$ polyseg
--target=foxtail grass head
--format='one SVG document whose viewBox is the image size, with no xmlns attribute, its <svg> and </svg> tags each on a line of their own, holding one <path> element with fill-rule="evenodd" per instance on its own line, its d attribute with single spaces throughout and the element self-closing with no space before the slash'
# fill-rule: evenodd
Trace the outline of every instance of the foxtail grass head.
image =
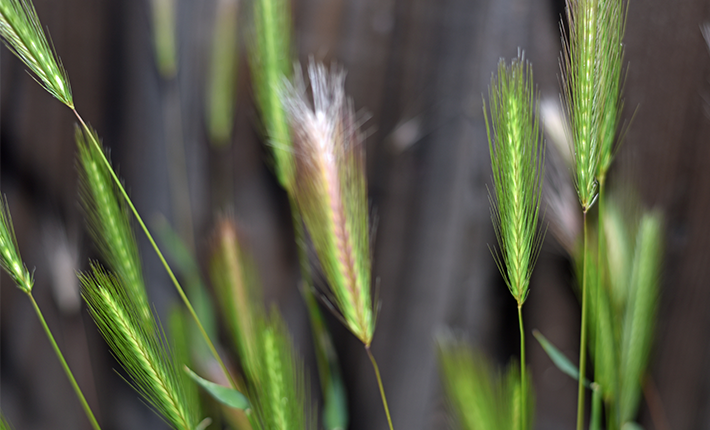
<svg viewBox="0 0 710 430">
<path fill-rule="evenodd" d="M 286 0 L 257 0 L 253 2 L 254 36 L 250 60 L 257 104 L 261 113 L 267 137 L 273 152 L 276 174 L 282 186 L 291 194 L 294 178 L 294 156 L 288 120 L 279 92 L 284 76 L 290 77 L 292 68 L 290 2 Z"/>
<path fill-rule="evenodd" d="M 531 378 L 527 377 L 525 383 L 521 383 L 520 374 L 515 363 L 511 363 L 504 375 L 480 352 L 463 342 L 449 339 L 440 339 L 438 349 L 440 371 L 445 393 L 457 424 L 464 430 L 531 430 L 534 422 L 534 395 Z M 523 407 L 527 408 L 524 415 L 521 409 L 521 395 L 526 400 Z M 526 416 L 526 421 L 522 422 L 521 416 Z"/>
<path fill-rule="evenodd" d="M 255 270 L 246 250 L 240 238 L 236 224 L 232 219 L 225 217 L 218 221 L 214 234 L 214 245 L 212 257 L 210 263 L 210 276 L 219 300 L 220 305 L 232 335 L 243 368 L 250 379 L 254 376 L 259 358 L 257 346 L 258 340 L 257 325 L 256 321 L 263 317 L 263 303 L 259 286 L 255 279 Z"/>
<path fill-rule="evenodd" d="M 308 68 L 313 99 L 311 105 L 301 73 L 297 73 L 294 82 L 285 84 L 283 98 L 292 131 L 295 156 L 295 171 L 294 194 L 329 285 L 335 303 L 346 325 L 365 345 L 369 346 L 374 332 L 375 318 L 373 314 L 370 287 L 371 276 L 368 208 L 363 139 L 358 127 L 351 101 L 344 94 L 345 71 L 335 66 L 329 71 L 324 65 L 311 63 Z"/>
<path fill-rule="evenodd" d="M 136 239 L 131 228 L 128 207 L 119 192 L 103 159 L 104 155 L 99 148 L 99 138 L 95 131 L 87 127 L 76 127 L 75 136 L 78 152 L 77 162 L 80 175 L 80 194 L 82 205 L 86 212 L 90 233 L 106 263 L 121 279 L 124 287 L 128 289 L 136 302 L 140 304 L 139 308 L 144 320 L 148 325 L 152 325 L 152 316 L 143 277 Z"/>
<path fill-rule="evenodd" d="M 70 108 L 74 107 L 72 94 L 67 75 L 60 61 L 56 58 L 55 53 L 45 35 L 33 5 L 30 0 L 2 0 L 0 4 L 0 33 L 7 47 L 31 70 L 37 81 L 52 95 Z"/>
<path fill-rule="evenodd" d="M 489 94 L 489 108 L 484 110 L 489 143 L 495 193 L 490 197 L 492 218 L 500 249 L 494 256 L 508 287 L 520 306 L 527 298 L 532 270 L 539 251 L 542 237 L 538 226 L 544 161 L 544 147 L 536 113 L 536 100 L 531 67 L 521 55 L 508 66 L 500 60 L 497 76 L 492 78 Z"/>
<path fill-rule="evenodd" d="M 21 259 L 9 210 L 6 199 L 0 197 L 0 265 L 6 271 L 16 284 L 16 286 L 26 293 L 31 293 L 34 281 L 31 273 L 29 272 Z"/>
<path fill-rule="evenodd" d="M 97 266 L 92 266 L 92 272 L 80 275 L 83 288 L 82 294 L 86 301 L 92 316 L 104 338 L 114 354 L 131 377 L 134 387 L 174 429 L 193 430 L 198 423 L 196 398 L 191 397 L 196 391 L 186 386 L 192 383 L 181 369 L 183 363 L 178 363 L 162 335 L 162 330 L 154 322 L 154 327 L 148 328 L 143 320 L 142 309 L 122 284 L 122 280 L 106 272 Z"/>
</svg>

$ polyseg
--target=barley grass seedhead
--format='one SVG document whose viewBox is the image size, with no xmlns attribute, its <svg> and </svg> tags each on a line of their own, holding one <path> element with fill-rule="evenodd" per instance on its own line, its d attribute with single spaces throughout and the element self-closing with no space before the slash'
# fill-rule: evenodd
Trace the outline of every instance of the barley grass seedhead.
<svg viewBox="0 0 710 430">
<path fill-rule="evenodd" d="M 570 124 L 575 165 L 575 183 L 582 208 L 585 212 L 592 206 L 596 198 L 598 185 L 597 176 L 603 142 L 607 103 L 613 99 L 612 86 L 615 62 L 620 58 L 612 58 L 612 54 L 615 50 L 612 34 L 615 29 L 611 28 L 610 10 L 609 6 L 613 0 L 568 0 L 567 5 L 568 28 L 570 33 L 569 40 L 563 40 L 564 46 L 562 64 L 564 77 L 563 90 Z M 611 114 L 614 120 L 617 115 L 616 111 Z"/>
<path fill-rule="evenodd" d="M 292 69 L 291 43 L 290 39 L 291 31 L 290 3 L 286 0 L 256 0 L 254 4 L 254 38 L 250 60 L 257 102 L 264 124 L 268 140 L 273 149 L 276 174 L 281 184 L 288 192 L 292 192 L 294 177 L 294 157 L 289 122 L 279 92 L 283 78 L 290 77 Z"/>
<path fill-rule="evenodd" d="M 147 326 L 151 326 L 153 321 L 143 278 L 136 240 L 130 225 L 129 211 L 106 166 L 98 149 L 91 143 L 92 139 L 99 143 L 99 138 L 95 131 L 77 127 L 75 131 L 75 138 L 78 150 L 78 169 L 80 173 L 80 198 L 87 217 L 90 233 L 102 256 L 111 269 L 119 276 L 135 302 L 139 304 L 138 308 Z"/>
<path fill-rule="evenodd" d="M 0 5 L 0 33 L 6 45 L 17 57 L 21 59 L 32 72 L 39 83 L 52 95 L 66 105 L 73 109 L 73 97 L 66 73 L 61 63 L 57 58 L 53 49 L 45 36 L 33 5 L 29 0 L 1 0 Z"/>
<path fill-rule="evenodd" d="M 214 235 L 214 249 L 210 266 L 210 275 L 217 294 L 221 308 L 232 336 L 243 367 L 247 376 L 251 378 L 255 375 L 258 359 L 258 337 L 256 321 L 263 317 L 263 304 L 258 284 L 255 283 L 253 266 L 241 243 L 235 222 L 225 217 L 218 222 Z"/>
<path fill-rule="evenodd" d="M 176 361 L 160 329 L 156 324 L 152 330 L 147 328 L 143 320 L 143 311 L 125 288 L 121 279 L 106 272 L 97 266 L 93 266 L 91 272 L 80 275 L 80 279 L 83 286 L 82 294 L 99 329 L 112 351 L 133 380 L 133 386 L 146 400 L 174 428 L 184 430 L 193 430 L 199 421 L 196 415 L 196 400 L 188 395 L 196 391 L 185 386 L 192 383 L 181 370 L 182 364 Z"/>
<path fill-rule="evenodd" d="M 463 342 L 457 341 L 445 340 L 439 342 L 439 363 L 445 393 L 456 421 L 462 430 L 528 430 L 532 428 L 534 407 L 534 398 L 531 381 L 521 384 L 520 375 L 517 370 L 516 363 L 511 363 L 504 375 L 492 365 L 486 357 Z M 525 400 L 525 421 L 521 421 L 521 395 Z M 524 387 L 528 387 L 527 392 L 523 394 Z"/>
<path fill-rule="evenodd" d="M 165 79 L 169 79 L 175 76 L 177 72 L 177 9 L 176 0 L 150 0 L 151 11 L 153 40 L 156 65 L 161 76 Z"/>
<path fill-rule="evenodd" d="M 536 113 L 536 100 L 531 67 L 521 55 L 508 67 L 503 60 L 499 61 L 498 74 L 492 78 L 489 94 L 490 119 L 488 109 L 484 109 L 495 189 L 495 195 L 490 197 L 492 218 L 500 249 L 494 256 L 508 287 L 520 306 L 527 298 L 533 267 L 540 248 L 542 236 L 538 227 L 544 162 L 544 146 Z"/>
<path fill-rule="evenodd" d="M 219 0 L 216 5 L 214 20 L 209 68 L 209 75 L 206 92 L 206 125 L 211 144 L 217 147 L 223 147 L 229 144 L 232 133 L 234 120 L 236 81 L 239 59 L 238 53 L 239 41 L 238 34 L 239 0 Z"/>
<path fill-rule="evenodd" d="M 313 105 L 309 101 L 302 75 L 297 73 L 294 83 L 286 83 L 283 97 L 293 133 L 296 169 L 295 173 L 294 194 L 339 311 L 346 325 L 365 345 L 369 346 L 374 332 L 375 320 L 373 314 L 370 289 L 370 264 L 369 225 L 364 147 L 351 102 L 344 94 L 345 71 L 335 66 L 329 72 L 324 65 L 311 63 L 308 68 L 313 97 Z"/>
<path fill-rule="evenodd" d="M 290 339 L 285 325 L 279 313 L 274 309 L 270 314 L 268 318 L 262 317 L 257 321 L 259 360 L 256 364 L 256 379 L 253 383 L 253 394 L 256 419 L 258 423 L 256 427 L 266 430 L 310 430 L 315 428 L 312 408 L 308 402 L 309 396 L 304 374 L 303 365 L 297 357 Z"/>
<path fill-rule="evenodd" d="M 34 281 L 32 274 L 28 271 L 21 258 L 15 235 L 14 229 L 6 198 L 0 198 L 0 264 L 13 280 L 18 288 L 29 295 L 32 291 Z"/>
</svg>

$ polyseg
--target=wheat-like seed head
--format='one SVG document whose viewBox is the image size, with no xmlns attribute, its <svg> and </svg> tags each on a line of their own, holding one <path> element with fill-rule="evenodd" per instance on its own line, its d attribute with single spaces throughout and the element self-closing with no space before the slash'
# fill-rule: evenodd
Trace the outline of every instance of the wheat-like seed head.
<svg viewBox="0 0 710 430">
<path fill-rule="evenodd" d="M 292 130 L 295 155 L 295 173 L 294 194 L 339 311 L 349 329 L 367 346 L 371 343 L 375 325 L 370 294 L 370 259 L 368 211 L 364 148 L 351 102 L 344 94 L 345 71 L 335 65 L 329 72 L 324 65 L 311 63 L 308 68 L 314 104 L 308 100 L 305 84 L 298 70 L 295 82 L 285 84 L 283 98 Z"/>
<path fill-rule="evenodd" d="M 456 420 L 461 429 L 470 430 L 484 429 L 489 430 L 528 430 L 532 428 L 534 412 L 534 393 L 532 389 L 532 381 L 528 376 L 524 385 L 528 393 L 525 393 L 526 423 L 521 423 L 521 405 L 522 387 L 519 370 L 513 361 L 504 374 L 493 366 L 489 359 L 465 343 L 457 340 L 440 338 L 438 342 L 438 353 L 440 372 L 446 396 Z"/>
<path fill-rule="evenodd" d="M 500 248 L 496 261 L 509 289 L 520 306 L 524 303 L 528 293 L 530 279 L 536 258 L 539 252 L 542 235 L 539 234 L 538 222 L 540 207 L 544 159 L 544 147 L 537 117 L 531 66 L 521 56 L 508 67 L 502 59 L 499 64 L 497 76 L 492 78 L 489 96 L 490 119 L 486 108 L 484 112 L 488 136 L 495 191 L 495 195 L 490 197 L 492 218 Z"/>
<path fill-rule="evenodd" d="M 283 78 L 291 76 L 291 45 L 290 36 L 291 32 L 290 3 L 285 0 L 259 0 L 254 2 L 254 37 L 250 60 L 257 102 L 264 123 L 266 135 L 273 151 L 276 174 L 282 186 L 291 194 L 294 180 L 294 155 L 288 120 L 279 92 Z"/>
<path fill-rule="evenodd" d="M 15 235 L 14 229 L 6 198 L 0 198 L 0 266 L 6 271 L 16 284 L 16 286 L 26 293 L 31 293 L 34 281 L 32 274 L 28 271 L 21 258 Z"/>
<path fill-rule="evenodd" d="M 263 315 L 263 302 L 254 273 L 253 264 L 241 244 L 236 224 L 233 220 L 226 217 L 218 221 L 214 234 L 214 249 L 210 264 L 210 275 L 217 294 L 219 298 L 219 302 L 234 340 L 235 345 L 239 354 L 241 364 L 248 378 L 254 377 L 256 364 L 259 359 L 257 344 L 258 340 L 256 321 Z"/>
<path fill-rule="evenodd" d="M 285 430 L 307 430 L 314 429 L 316 421 L 313 416 L 313 410 L 309 401 L 309 395 L 303 366 L 294 349 L 285 325 L 277 310 L 273 309 L 268 318 L 264 315 L 260 316 L 256 322 L 258 335 L 258 351 L 259 361 L 255 364 L 256 378 L 252 383 L 251 397 L 253 401 L 258 428 Z"/>
<path fill-rule="evenodd" d="M 142 318 L 142 310 L 125 289 L 119 279 L 107 273 L 97 266 L 93 266 L 91 273 L 79 275 L 83 288 L 82 294 L 87 303 L 90 312 L 100 331 L 111 349 L 133 380 L 134 388 L 175 428 L 183 430 L 193 430 L 197 424 L 196 405 L 188 399 L 190 390 L 184 385 L 191 383 L 180 370 L 183 363 L 177 363 L 164 338 L 162 331 L 155 323 L 153 328 L 149 330 Z"/>
<path fill-rule="evenodd" d="M 1 0 L 0 5 L 0 34 L 6 45 L 16 56 L 22 60 L 35 76 L 38 82 L 53 96 L 69 107 L 73 108 L 73 100 L 69 80 L 61 63 L 57 58 L 44 33 L 33 5 L 30 0 Z"/>
<path fill-rule="evenodd" d="M 130 292 L 139 309 L 148 328 L 153 324 L 152 316 L 143 279 L 141 265 L 136 240 L 130 225 L 129 211 L 108 170 L 97 147 L 91 141 L 99 142 L 98 135 L 93 130 L 76 127 L 75 138 L 78 150 L 78 164 L 80 175 L 80 194 L 82 205 L 86 212 L 90 232 L 102 256 L 111 268 L 121 279 L 123 284 Z"/>
</svg>

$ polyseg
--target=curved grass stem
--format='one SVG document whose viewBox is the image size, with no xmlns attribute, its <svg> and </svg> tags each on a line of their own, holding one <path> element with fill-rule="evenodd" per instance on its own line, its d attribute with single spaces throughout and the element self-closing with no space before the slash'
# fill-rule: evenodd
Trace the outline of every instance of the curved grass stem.
<svg viewBox="0 0 710 430">
<path fill-rule="evenodd" d="M 588 256 L 588 238 L 587 215 L 587 210 L 584 211 L 583 232 L 583 254 L 582 293 L 582 308 L 580 338 L 579 369 L 580 374 L 578 386 L 577 424 L 577 430 L 583 430 L 584 422 L 584 407 L 585 403 L 584 380 L 586 372 L 586 355 L 587 333 L 587 315 L 588 311 L 587 288 Z"/>
<path fill-rule="evenodd" d="M 371 352 L 370 347 L 366 345 L 365 348 L 369 358 L 373 366 L 378 384 L 382 400 L 383 405 L 387 418 L 390 430 L 393 430 L 393 426 L 387 401 L 381 378 L 378 366 L 376 361 L 374 357 Z"/>
<path fill-rule="evenodd" d="M 39 307 L 30 291 L 27 294 L 30 300 L 44 330 L 62 366 L 64 371 L 68 378 L 94 430 L 101 430 L 101 429 L 71 371 L 48 326 Z"/>
<path fill-rule="evenodd" d="M 521 425 L 520 429 L 523 430 L 528 428 L 527 423 L 527 393 L 525 369 L 526 365 L 525 348 L 525 339 L 522 312 L 522 304 L 518 304 L 518 313 L 520 337 L 520 370 L 521 392 L 520 400 L 521 420 Z"/>
<path fill-rule="evenodd" d="M 180 297 L 189 311 L 212 354 L 219 364 L 228 380 L 232 388 L 236 389 L 237 385 L 217 351 L 214 345 L 207 334 L 194 309 L 173 272 L 131 200 L 122 184 L 105 155 L 103 150 L 91 131 L 82 118 L 75 109 L 72 109 L 74 113 L 89 137 L 92 143 L 101 155 L 103 162 L 107 168 L 125 200 L 135 217 L 168 274 Z"/>
</svg>

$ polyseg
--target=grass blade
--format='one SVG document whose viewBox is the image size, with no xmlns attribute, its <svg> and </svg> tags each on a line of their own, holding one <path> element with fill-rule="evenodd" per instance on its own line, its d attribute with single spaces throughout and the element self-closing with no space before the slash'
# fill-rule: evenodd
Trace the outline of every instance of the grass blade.
<svg viewBox="0 0 710 430">
<path fill-rule="evenodd" d="M 199 385 L 203 388 L 217 401 L 229 407 L 247 411 L 251 407 L 247 398 L 240 392 L 234 389 L 216 384 L 205 379 L 196 374 L 186 366 L 184 371 Z"/>
<path fill-rule="evenodd" d="M 662 222 L 660 214 L 655 212 L 644 215 L 641 220 L 637 237 L 636 248 L 631 283 L 632 294 L 625 319 L 624 333 L 622 337 L 620 395 L 620 418 L 622 424 L 634 419 L 637 411 L 641 393 L 641 383 L 648 363 L 652 342 L 656 307 L 658 296 L 662 250 Z"/>
<path fill-rule="evenodd" d="M 572 362 L 537 330 L 533 330 L 533 334 L 557 368 L 575 380 L 579 380 L 579 370 Z M 583 381 L 585 387 L 590 388 L 591 384 L 585 377 Z"/>
</svg>

